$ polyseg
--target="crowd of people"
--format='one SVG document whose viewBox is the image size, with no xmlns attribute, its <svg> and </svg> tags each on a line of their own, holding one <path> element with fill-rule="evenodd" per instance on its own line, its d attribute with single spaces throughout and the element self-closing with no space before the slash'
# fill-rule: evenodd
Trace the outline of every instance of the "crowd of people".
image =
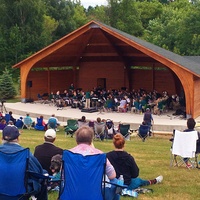
<svg viewBox="0 0 200 200">
<path fill-rule="evenodd" d="M 173 111 L 180 110 L 185 111 L 185 101 L 184 97 L 178 96 L 177 94 L 173 94 L 169 95 L 167 91 L 160 93 L 155 90 L 151 91 L 146 91 L 145 89 L 141 89 L 129 91 L 125 88 L 122 88 L 119 90 L 114 89 L 110 90 L 106 90 L 100 86 L 92 89 L 93 90 L 88 90 L 84 91 L 80 88 L 75 89 L 73 84 L 71 84 L 69 89 L 62 92 L 58 91 L 54 94 L 53 92 L 49 95 L 49 99 L 52 103 L 58 107 L 70 106 L 73 108 L 81 108 L 79 109 L 86 108 L 95 107 L 101 109 L 106 112 L 114 111 L 119 112 L 126 112 L 128 111 L 136 113 L 142 113 L 148 108 L 152 109 L 152 114 L 159 115 L 165 110 L 175 110 Z"/>
</svg>

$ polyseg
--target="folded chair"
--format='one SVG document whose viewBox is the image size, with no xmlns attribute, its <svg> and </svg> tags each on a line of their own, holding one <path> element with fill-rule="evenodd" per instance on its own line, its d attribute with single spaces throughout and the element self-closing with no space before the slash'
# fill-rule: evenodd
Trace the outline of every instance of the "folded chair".
<svg viewBox="0 0 200 200">
<path fill-rule="evenodd" d="M 105 174 L 106 155 L 104 154 L 90 155 L 84 156 L 80 154 L 73 153 L 67 150 L 63 150 L 63 169 L 62 171 L 63 173 L 61 177 L 65 177 L 61 183 L 59 195 L 59 200 L 103 200 L 105 192 L 102 188 L 102 181 Z"/>
<path fill-rule="evenodd" d="M 99 139 L 103 140 L 105 137 L 105 132 L 106 124 L 103 122 L 98 123 L 98 122 L 95 121 L 94 124 L 94 132 L 95 136 L 94 134 L 95 138 L 94 136 L 95 139 Z"/>
<path fill-rule="evenodd" d="M 138 134 L 139 138 L 141 138 L 144 143 L 145 139 L 149 136 L 149 130 L 150 130 L 148 125 L 144 125 L 142 123 L 139 127 L 137 136 Z"/>
<path fill-rule="evenodd" d="M 126 140 L 130 140 L 130 131 L 129 133 L 130 129 L 130 124 L 124 124 L 120 123 L 119 126 L 119 130 L 118 131 L 123 135 Z"/>
<path fill-rule="evenodd" d="M 74 133 L 78 128 L 78 124 L 77 120 L 73 119 L 69 119 L 67 120 L 67 124 L 64 128 L 65 134 L 65 136 L 69 134 L 70 134 L 72 138 Z"/>
<path fill-rule="evenodd" d="M 171 155 L 170 166 L 184 166 L 189 169 L 190 168 L 194 168 L 196 159 L 196 146 L 198 138 L 198 134 L 197 131 L 186 132 L 182 132 L 177 130 L 175 130 L 174 134 L 174 138 L 171 151 Z"/>
</svg>

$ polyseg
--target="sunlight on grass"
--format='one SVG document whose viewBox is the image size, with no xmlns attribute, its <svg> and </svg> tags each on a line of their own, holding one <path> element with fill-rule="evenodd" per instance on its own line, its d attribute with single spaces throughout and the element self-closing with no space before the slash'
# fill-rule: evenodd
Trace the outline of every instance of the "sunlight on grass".
<svg viewBox="0 0 200 200">
<path fill-rule="evenodd" d="M 129 152 L 135 159 L 140 169 L 140 177 L 144 179 L 151 179 L 156 177 L 160 175 L 164 175 L 164 180 L 162 184 L 147 186 L 155 191 L 151 194 L 140 194 L 138 199 L 145 200 L 153 199 L 154 200 L 160 200 L 164 199 L 171 200 L 188 200 L 199 199 L 199 190 L 200 186 L 199 177 L 199 169 L 193 169 L 189 170 L 183 167 L 170 167 L 170 147 L 171 143 L 169 142 L 168 138 L 157 138 L 153 137 L 144 142 L 137 138 L 132 138 L 132 140 L 126 142 L 125 150 Z M 20 144 L 24 147 L 29 147 L 32 152 L 33 152 L 36 145 L 43 143 L 44 132 L 37 131 L 33 130 L 23 130 L 20 137 Z M 74 147 L 76 144 L 75 139 L 68 136 L 65 137 L 64 131 L 60 130 L 57 134 L 57 138 L 55 144 L 60 147 L 64 149 L 68 149 Z M 102 142 L 98 141 L 94 141 L 95 147 L 100 149 L 105 152 L 113 150 L 113 145 L 111 140 Z M 49 195 L 49 200 L 56 200 L 59 195 L 55 192 L 50 192 Z M 126 197 L 121 197 L 122 200 L 129 200 L 134 198 Z"/>
</svg>

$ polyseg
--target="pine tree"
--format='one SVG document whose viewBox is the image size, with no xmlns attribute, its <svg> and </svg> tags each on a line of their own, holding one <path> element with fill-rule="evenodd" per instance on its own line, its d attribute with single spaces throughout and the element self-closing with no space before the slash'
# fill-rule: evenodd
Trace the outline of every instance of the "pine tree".
<svg viewBox="0 0 200 200">
<path fill-rule="evenodd" d="M 8 70 L 6 68 L 3 72 L 3 73 L 0 77 L 0 99 L 7 99 L 12 98 L 16 95 L 16 91 L 13 83 L 12 77 Z"/>
</svg>

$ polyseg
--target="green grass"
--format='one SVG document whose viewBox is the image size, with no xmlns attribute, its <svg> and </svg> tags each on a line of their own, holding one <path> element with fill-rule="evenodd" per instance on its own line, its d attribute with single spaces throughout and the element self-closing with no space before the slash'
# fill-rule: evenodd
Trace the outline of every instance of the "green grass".
<svg viewBox="0 0 200 200">
<path fill-rule="evenodd" d="M 169 167 L 170 159 L 170 143 L 168 138 L 161 138 L 156 137 L 150 138 L 144 142 L 137 138 L 132 138 L 132 140 L 126 142 L 125 150 L 129 152 L 135 159 L 140 169 L 140 177 L 144 179 L 151 179 L 163 174 L 164 178 L 162 184 L 147 186 L 155 191 L 151 194 L 140 194 L 137 199 L 150 200 L 148 199 L 160 200 L 164 199 L 171 200 L 187 200 L 200 199 L 199 194 L 200 183 L 199 179 L 199 175 L 200 171 L 197 169 L 193 169 L 189 170 L 183 167 Z M 36 145 L 43 143 L 43 138 L 44 132 L 41 132 L 33 130 L 22 130 L 22 133 L 20 137 L 20 144 L 24 147 L 29 147 L 31 150 L 33 152 Z M 76 144 L 74 138 L 64 136 L 64 131 L 62 130 L 57 133 L 57 138 L 55 144 L 60 147 L 64 149 L 68 149 L 74 147 Z M 113 146 L 112 141 L 105 141 L 103 142 L 97 141 L 94 142 L 95 147 L 100 149 L 105 152 L 113 150 Z M 49 194 L 49 200 L 53 200 L 57 199 L 57 193 L 53 192 Z M 127 197 L 121 197 L 122 200 L 129 200 L 133 198 Z"/>
</svg>

